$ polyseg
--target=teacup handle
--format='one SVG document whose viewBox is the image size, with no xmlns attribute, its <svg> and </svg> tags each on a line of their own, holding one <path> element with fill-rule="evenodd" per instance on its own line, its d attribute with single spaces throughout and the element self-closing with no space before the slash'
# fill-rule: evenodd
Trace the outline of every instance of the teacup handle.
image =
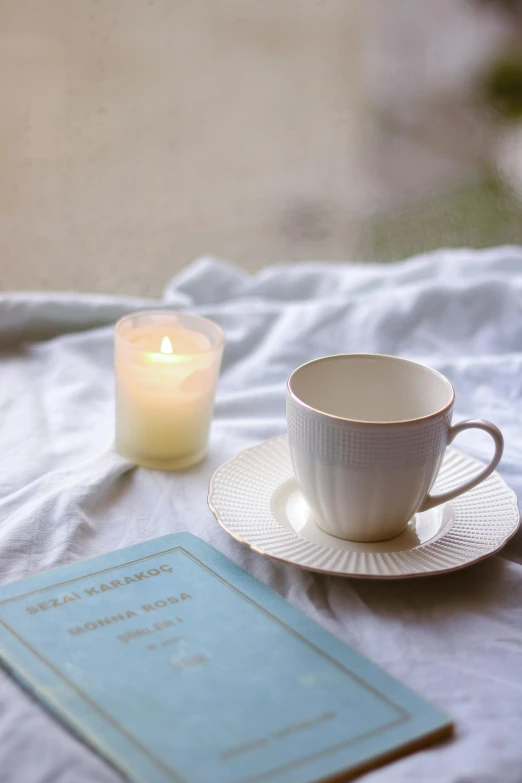
<svg viewBox="0 0 522 783">
<path fill-rule="evenodd" d="M 502 434 L 498 428 L 490 422 L 480 419 L 471 419 L 460 422 L 449 429 L 448 446 L 459 433 L 465 430 L 474 428 L 481 429 L 488 433 L 493 438 L 495 445 L 495 452 L 489 464 L 474 477 L 458 487 L 449 491 L 435 495 L 428 494 L 419 508 L 420 512 L 426 511 L 438 505 L 449 501 L 475 487 L 489 476 L 495 469 L 500 461 L 503 453 L 504 441 Z"/>
</svg>

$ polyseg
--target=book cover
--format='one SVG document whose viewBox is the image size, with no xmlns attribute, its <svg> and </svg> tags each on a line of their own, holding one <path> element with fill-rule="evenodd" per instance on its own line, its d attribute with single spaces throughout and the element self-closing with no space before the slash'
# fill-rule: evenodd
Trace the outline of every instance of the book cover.
<svg viewBox="0 0 522 783">
<path fill-rule="evenodd" d="M 5 585 L 0 590 L 0 662 L 54 714 L 131 781 L 146 783 L 311 783 L 362 770 L 450 733 L 452 721 L 441 712 L 336 638 L 204 542 L 190 534 L 173 534 Z"/>
</svg>

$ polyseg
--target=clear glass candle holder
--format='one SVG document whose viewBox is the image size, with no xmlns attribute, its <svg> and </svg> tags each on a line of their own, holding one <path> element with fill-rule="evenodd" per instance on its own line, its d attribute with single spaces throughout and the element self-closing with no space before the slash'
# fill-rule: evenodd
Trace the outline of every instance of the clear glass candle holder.
<svg viewBox="0 0 522 783">
<path fill-rule="evenodd" d="M 154 469 L 171 470 L 184 469 L 201 461 L 206 456 L 216 387 L 224 344 L 224 330 L 211 320 L 196 315 L 167 311 L 136 312 L 123 318 L 115 326 L 116 448 L 121 455 L 138 464 Z"/>
</svg>

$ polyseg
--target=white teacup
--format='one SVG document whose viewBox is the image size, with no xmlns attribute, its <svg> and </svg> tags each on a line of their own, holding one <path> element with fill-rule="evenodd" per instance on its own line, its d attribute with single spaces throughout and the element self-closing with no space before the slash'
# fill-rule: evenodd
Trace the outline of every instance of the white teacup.
<svg viewBox="0 0 522 783">
<path fill-rule="evenodd" d="M 292 373 L 287 383 L 287 419 L 290 452 L 296 477 L 302 493 L 322 529 L 340 538 L 364 542 L 383 540 L 400 534 L 414 514 L 450 500 L 474 487 L 488 477 L 499 463 L 503 450 L 503 436 L 496 426 L 484 420 L 467 420 L 451 426 L 455 394 L 452 385 L 442 374 L 419 363 L 390 356 L 367 354 L 344 354 L 320 358 L 303 365 Z M 435 495 L 428 494 L 438 473 L 446 448 L 461 431 L 477 427 L 489 433 L 495 442 L 495 453 L 488 466 L 457 488 Z"/>
</svg>

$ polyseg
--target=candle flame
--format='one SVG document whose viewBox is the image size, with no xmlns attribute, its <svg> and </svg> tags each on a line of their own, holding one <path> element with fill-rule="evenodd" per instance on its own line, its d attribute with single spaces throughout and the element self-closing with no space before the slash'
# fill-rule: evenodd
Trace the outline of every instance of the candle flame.
<svg viewBox="0 0 522 783">
<path fill-rule="evenodd" d="M 173 351 L 171 342 L 168 336 L 164 336 L 162 340 L 161 347 L 160 349 L 162 354 L 172 354 Z"/>
</svg>

